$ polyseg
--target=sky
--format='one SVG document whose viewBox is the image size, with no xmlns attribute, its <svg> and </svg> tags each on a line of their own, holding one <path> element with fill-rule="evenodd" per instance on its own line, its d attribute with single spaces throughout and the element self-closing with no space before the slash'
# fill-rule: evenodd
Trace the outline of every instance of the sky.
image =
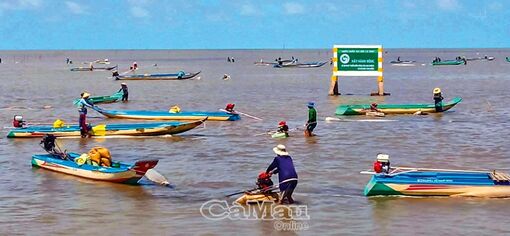
<svg viewBox="0 0 510 236">
<path fill-rule="evenodd" d="M 331 48 L 335 44 L 381 44 L 386 48 L 510 48 L 510 1 L 502 0 L 290 0 L 103 0 L 0 0 L 0 50 L 63 49 L 283 49 L 301 49 Z"/>
</svg>

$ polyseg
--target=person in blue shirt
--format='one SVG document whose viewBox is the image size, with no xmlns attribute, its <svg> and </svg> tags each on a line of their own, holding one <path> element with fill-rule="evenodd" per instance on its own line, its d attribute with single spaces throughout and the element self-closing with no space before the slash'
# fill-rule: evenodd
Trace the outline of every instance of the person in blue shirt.
<svg viewBox="0 0 510 236">
<path fill-rule="evenodd" d="M 287 151 L 285 146 L 281 144 L 272 149 L 277 155 L 269 166 L 265 172 L 269 174 L 274 173 L 278 173 L 279 181 L 279 188 L 281 193 L 280 204 L 286 201 L 290 204 L 294 203 L 292 196 L 293 192 L 297 185 L 298 181 L 298 176 L 294 167 L 292 159 Z"/>
<path fill-rule="evenodd" d="M 81 93 L 81 98 L 78 104 L 79 117 L 79 121 L 80 131 L 82 137 L 87 137 L 89 134 L 89 128 L 86 122 L 87 108 L 87 107 L 91 107 L 91 109 L 94 105 L 89 101 L 90 94 L 86 92 Z"/>
</svg>

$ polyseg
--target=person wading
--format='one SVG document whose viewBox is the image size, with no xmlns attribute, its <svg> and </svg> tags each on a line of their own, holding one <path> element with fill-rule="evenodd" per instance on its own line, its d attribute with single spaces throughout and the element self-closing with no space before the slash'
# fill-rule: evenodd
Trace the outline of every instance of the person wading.
<svg viewBox="0 0 510 236">
<path fill-rule="evenodd" d="M 298 181 L 298 176 L 295 169 L 292 158 L 286 150 L 286 146 L 280 144 L 273 148 L 274 153 L 277 155 L 269 166 L 266 171 L 267 174 L 278 173 L 279 183 L 279 187 L 281 194 L 279 199 L 279 203 L 283 203 L 285 202 L 290 204 L 294 203 L 292 195 L 297 185 Z"/>
<path fill-rule="evenodd" d="M 317 112 L 314 106 L 316 105 L 312 102 L 309 102 L 307 106 L 308 106 L 308 120 L 305 125 L 306 128 L 304 132 L 305 137 L 309 137 L 313 136 L 313 131 L 317 125 Z"/>
<path fill-rule="evenodd" d="M 123 95 L 121 101 L 126 102 L 128 101 L 128 88 L 126 83 L 121 83 L 121 88 L 117 91 L 119 92 L 123 91 Z"/>
</svg>

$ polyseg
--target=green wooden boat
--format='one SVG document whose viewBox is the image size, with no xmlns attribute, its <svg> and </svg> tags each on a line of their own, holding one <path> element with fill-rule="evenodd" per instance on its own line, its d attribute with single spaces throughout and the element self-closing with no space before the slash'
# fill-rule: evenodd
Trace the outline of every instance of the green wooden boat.
<svg viewBox="0 0 510 236">
<path fill-rule="evenodd" d="M 466 64 L 465 61 L 461 60 L 447 60 L 443 61 L 438 61 L 432 62 L 433 67 L 434 66 L 445 65 L 457 65 Z"/>
<path fill-rule="evenodd" d="M 90 97 L 89 99 L 92 104 L 93 104 L 114 103 L 120 101 L 123 95 L 123 92 L 117 92 L 112 95 L 108 96 L 102 96 Z M 77 106 L 80 100 L 81 99 L 75 99 L 73 102 L 74 105 Z"/>
<path fill-rule="evenodd" d="M 413 114 L 420 111 L 424 113 L 437 113 L 436 109 L 434 104 L 378 104 L 377 109 L 381 112 L 385 114 Z M 336 111 L 336 115 L 364 115 L 368 112 L 370 112 L 370 104 L 357 104 L 355 105 L 341 105 L 337 107 Z M 448 102 L 442 104 L 442 111 L 446 111 L 450 109 L 457 104 L 463 100 L 459 97 L 455 97 L 455 98 Z"/>
</svg>

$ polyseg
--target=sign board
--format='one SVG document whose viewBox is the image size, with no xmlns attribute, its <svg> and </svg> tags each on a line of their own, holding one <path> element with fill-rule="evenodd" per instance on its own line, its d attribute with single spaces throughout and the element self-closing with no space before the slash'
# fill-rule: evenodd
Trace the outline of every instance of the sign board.
<svg viewBox="0 0 510 236">
<path fill-rule="evenodd" d="M 383 76 L 382 61 L 382 45 L 334 45 L 333 53 L 334 51 L 333 59 L 334 63 L 333 74 L 335 76 Z"/>
</svg>

